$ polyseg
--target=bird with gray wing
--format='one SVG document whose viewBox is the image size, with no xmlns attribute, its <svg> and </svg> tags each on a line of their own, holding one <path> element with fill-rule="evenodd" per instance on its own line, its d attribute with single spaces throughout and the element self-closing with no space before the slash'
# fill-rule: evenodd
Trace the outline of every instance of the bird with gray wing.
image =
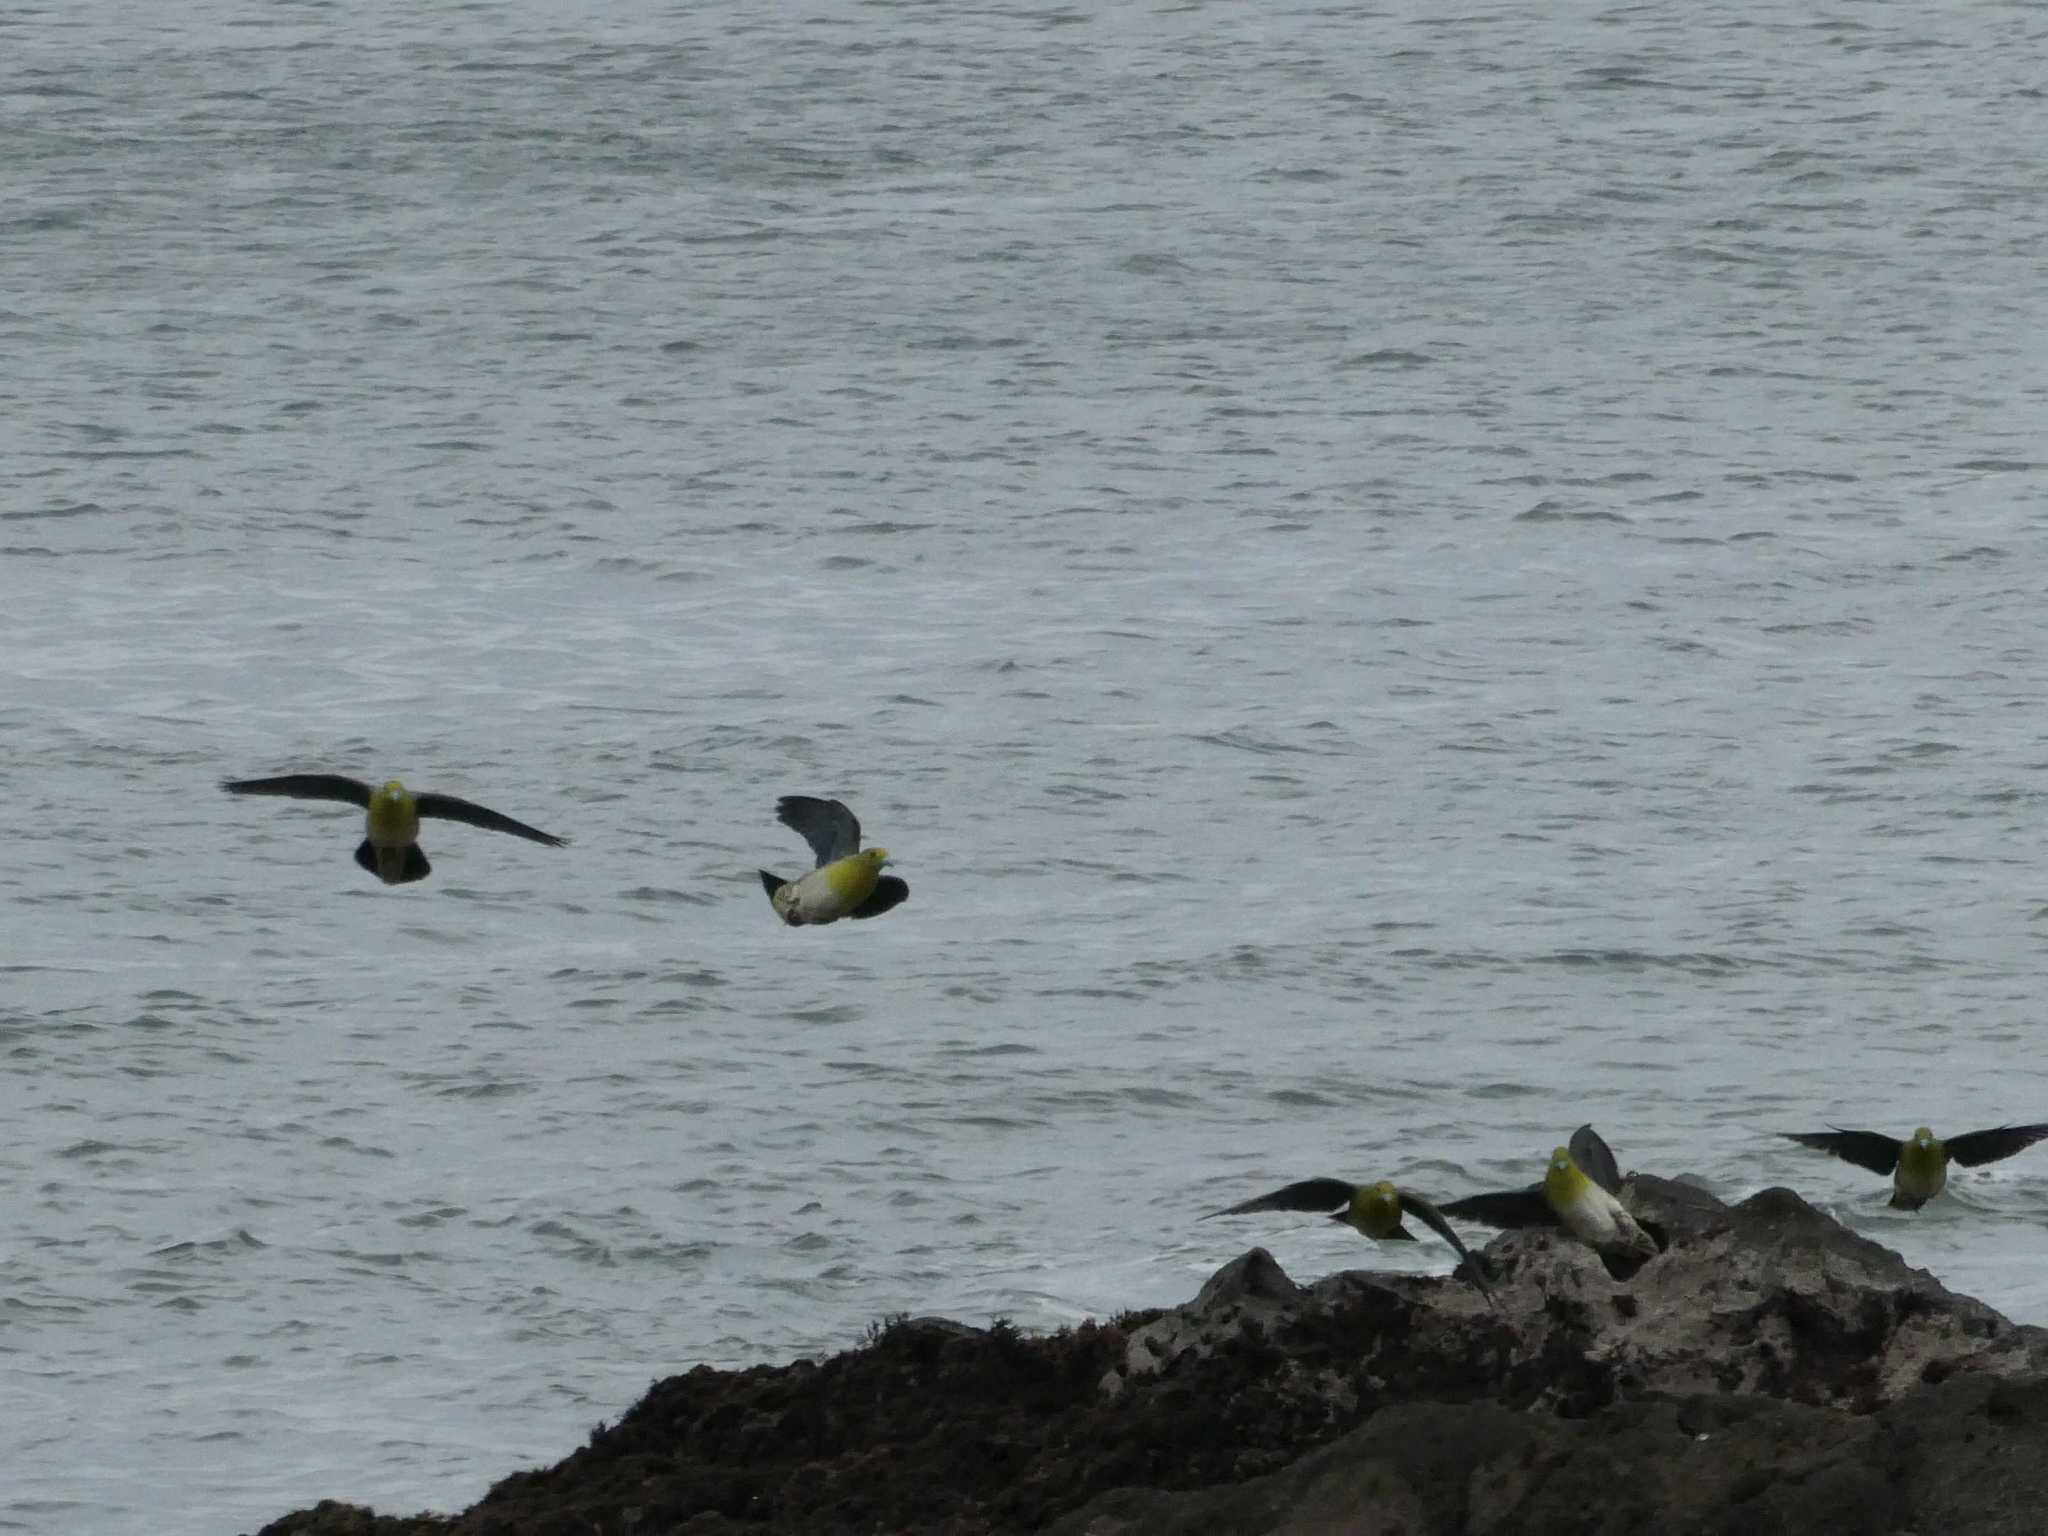
<svg viewBox="0 0 2048 1536">
<path fill-rule="evenodd" d="M 354 853 L 356 863 L 388 885 L 425 880 L 432 867 L 417 844 L 421 818 L 447 819 L 513 835 L 551 846 L 564 846 L 567 841 L 485 807 L 450 795 L 410 792 L 395 778 L 374 790 L 366 783 L 339 775 L 297 774 L 267 778 L 223 781 L 222 788 L 234 794 L 333 801 L 353 805 L 366 810 L 366 836 Z"/>
<path fill-rule="evenodd" d="M 1914 1211 L 1944 1190 L 1951 1161 L 1969 1168 L 2010 1157 L 2048 1137 L 2048 1124 L 1993 1127 L 1940 1140 L 1924 1125 L 1903 1141 L 1875 1132 L 1834 1129 L 1822 1133 L 1778 1133 L 1808 1148 L 1826 1152 L 1852 1164 L 1894 1179 L 1890 1207 Z"/>
<path fill-rule="evenodd" d="M 806 839 L 818 861 L 812 871 L 791 882 L 765 870 L 757 871 L 775 912 L 790 926 L 819 925 L 845 918 L 864 919 L 880 915 L 907 899 L 910 890 L 904 879 L 880 874 L 890 859 L 885 847 L 861 848 L 861 825 L 851 810 L 838 800 L 792 795 L 777 800 L 777 819 Z"/>
</svg>

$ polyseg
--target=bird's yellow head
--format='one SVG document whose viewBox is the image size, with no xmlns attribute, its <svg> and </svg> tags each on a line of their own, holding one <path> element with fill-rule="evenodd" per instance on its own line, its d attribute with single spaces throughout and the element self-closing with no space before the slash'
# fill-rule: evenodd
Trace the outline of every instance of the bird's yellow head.
<svg viewBox="0 0 2048 1536">
<path fill-rule="evenodd" d="M 872 847 L 863 851 L 864 855 L 877 870 L 891 862 L 888 852 L 885 848 L 877 847 Z"/>
<path fill-rule="evenodd" d="M 380 798 L 389 799 L 401 799 L 405 797 L 406 791 L 401 781 L 394 779 L 385 782 L 377 793 Z"/>
<path fill-rule="evenodd" d="M 1576 1203 L 1591 1185 L 1591 1181 L 1573 1160 L 1567 1147 L 1560 1146 L 1553 1151 L 1545 1174 L 1544 1189 L 1546 1197 L 1554 1208 L 1562 1209 Z"/>
<path fill-rule="evenodd" d="M 1939 1179 L 1946 1169 L 1948 1158 L 1945 1146 L 1927 1127 L 1919 1127 L 1900 1150 L 1900 1172 L 1909 1180 L 1924 1182 Z"/>
<path fill-rule="evenodd" d="M 1937 1193 L 1944 1179 L 1949 1156 L 1944 1145 L 1927 1127 L 1919 1127 L 1900 1149 L 1898 1173 L 1902 1188 L 1912 1189 L 1924 1194 Z"/>
</svg>

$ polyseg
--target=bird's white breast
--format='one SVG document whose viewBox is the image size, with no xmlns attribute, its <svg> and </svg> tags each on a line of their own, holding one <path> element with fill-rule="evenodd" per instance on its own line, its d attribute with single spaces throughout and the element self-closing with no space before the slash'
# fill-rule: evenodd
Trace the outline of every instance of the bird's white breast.
<svg viewBox="0 0 2048 1536">
<path fill-rule="evenodd" d="M 1632 1238 L 1637 1230 L 1636 1223 L 1614 1196 L 1590 1181 L 1580 1196 L 1562 1215 L 1568 1227 L 1581 1239 L 1597 1247 L 1607 1246 Z"/>
</svg>

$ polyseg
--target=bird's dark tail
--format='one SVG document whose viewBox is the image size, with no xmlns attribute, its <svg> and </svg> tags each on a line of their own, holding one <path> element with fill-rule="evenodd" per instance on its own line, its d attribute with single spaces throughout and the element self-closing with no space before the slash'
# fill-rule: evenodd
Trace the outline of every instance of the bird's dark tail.
<svg viewBox="0 0 2048 1536">
<path fill-rule="evenodd" d="M 394 874 L 387 874 L 378 857 L 378 851 L 366 838 L 355 851 L 355 861 L 364 869 L 389 884 L 409 883 L 424 879 L 431 873 L 431 865 L 416 843 L 406 848 Z"/>
</svg>

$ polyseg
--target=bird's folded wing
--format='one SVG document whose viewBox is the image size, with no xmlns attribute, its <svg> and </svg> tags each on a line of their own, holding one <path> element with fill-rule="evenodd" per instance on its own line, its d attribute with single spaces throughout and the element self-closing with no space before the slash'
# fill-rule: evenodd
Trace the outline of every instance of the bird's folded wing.
<svg viewBox="0 0 2048 1536">
<path fill-rule="evenodd" d="M 364 807 L 370 803 L 371 791 L 368 785 L 344 776 L 320 774 L 300 774 L 247 780 L 222 780 L 222 787 L 230 793 L 338 801 Z"/>
<path fill-rule="evenodd" d="M 1587 1124 L 1580 1127 L 1572 1136 L 1568 1149 L 1573 1160 L 1579 1169 L 1609 1194 L 1620 1195 L 1623 1180 L 1612 1151 L 1591 1125 Z"/>
<path fill-rule="evenodd" d="M 1958 1135 L 1947 1139 L 1945 1145 L 1952 1160 L 1965 1166 L 1976 1166 L 2011 1156 L 2048 1137 L 2048 1123 L 2022 1126 L 2005 1126 Z"/>
<path fill-rule="evenodd" d="M 1779 1133 L 1808 1148 L 1829 1153 L 1855 1165 L 1887 1176 L 1896 1170 L 1902 1146 L 1898 1139 L 1874 1132 L 1834 1129 L 1827 1132 L 1807 1133 Z"/>
<path fill-rule="evenodd" d="M 566 840 L 535 828 L 487 808 L 453 796 L 438 794 L 418 794 L 415 801 L 417 812 L 421 817 L 453 820 L 482 828 L 508 833 L 551 846 L 564 846 Z"/>
<path fill-rule="evenodd" d="M 1243 1214 L 1268 1210 L 1287 1210 L 1336 1212 L 1348 1205 L 1356 1193 L 1356 1185 L 1332 1178 L 1317 1178 L 1298 1182 L 1241 1204 L 1207 1214 L 1213 1216 Z"/>
</svg>

